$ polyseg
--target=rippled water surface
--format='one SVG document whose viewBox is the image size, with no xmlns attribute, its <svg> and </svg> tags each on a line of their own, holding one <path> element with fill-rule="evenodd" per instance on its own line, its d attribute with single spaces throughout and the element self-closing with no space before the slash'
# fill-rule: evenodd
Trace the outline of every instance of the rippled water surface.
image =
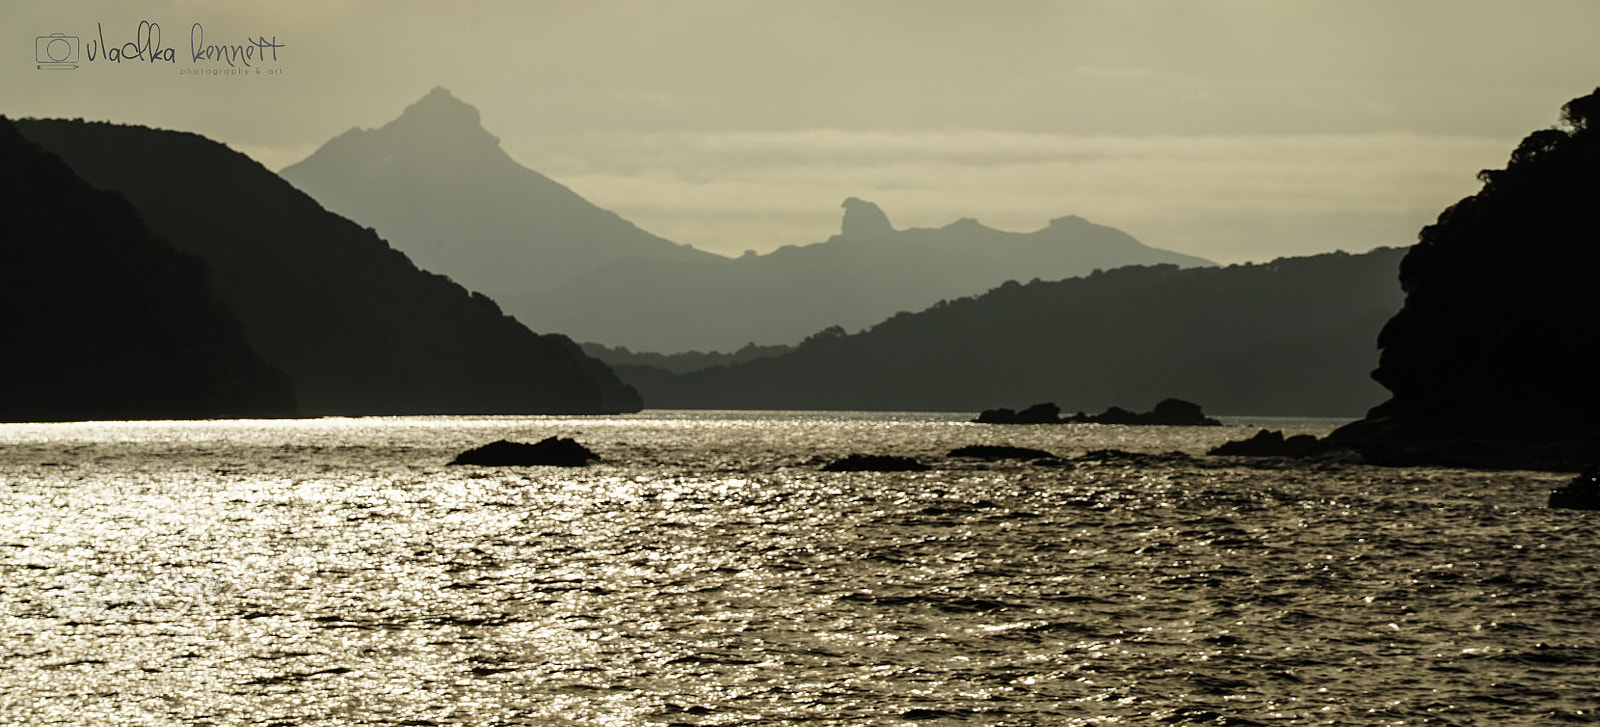
<svg viewBox="0 0 1600 727">
<path fill-rule="evenodd" d="M 1203 458 L 1205 449 L 1256 427 L 974 426 L 955 416 L 648 412 L 618 418 L 444 418 L 0 425 L 0 724 L 164 725 L 1295 724 L 1535 724 L 1590 721 L 1600 687 L 1595 513 L 1545 510 L 1543 500 L 1563 475 Z M 572 435 L 605 458 L 588 469 L 445 467 L 457 451 L 500 438 L 531 440 Z M 819 465 L 850 452 L 914 455 L 935 468 L 915 473 L 821 473 Z M 1046 448 L 1064 461 L 986 463 L 945 457 L 950 448 L 979 442 Z M 1196 455 L 1171 459 L 1075 458 L 1102 448 Z M 1331 423 L 1273 422 L 1294 431 L 1325 432 Z"/>
</svg>

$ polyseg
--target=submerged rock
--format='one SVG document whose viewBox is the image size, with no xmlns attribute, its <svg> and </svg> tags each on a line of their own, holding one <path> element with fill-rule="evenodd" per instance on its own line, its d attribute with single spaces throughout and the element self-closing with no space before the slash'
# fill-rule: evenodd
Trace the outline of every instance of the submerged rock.
<svg viewBox="0 0 1600 727">
<path fill-rule="evenodd" d="M 1552 491 L 1549 496 L 1548 507 L 1557 508 L 1592 510 L 1600 510 L 1600 464 L 1594 464 L 1587 468 L 1570 482 Z"/>
<path fill-rule="evenodd" d="M 1322 444 L 1356 451 L 1369 463 L 1382 466 L 1436 466 L 1487 469 L 1529 469 L 1562 472 L 1577 472 L 1594 462 L 1595 454 L 1600 451 L 1600 431 L 1587 432 L 1555 429 L 1549 423 L 1535 420 L 1475 424 L 1471 422 L 1431 422 L 1411 417 L 1370 417 L 1347 424 L 1325 437 Z"/>
<path fill-rule="evenodd" d="M 848 471 L 873 471 L 878 472 L 923 471 L 930 468 L 912 458 L 901 456 L 851 454 L 842 459 L 831 462 L 823 467 L 823 471 L 843 472 Z"/>
<path fill-rule="evenodd" d="M 1019 459 L 1028 460 L 1057 458 L 1052 453 L 1037 449 L 1000 445 L 971 445 L 958 448 L 949 452 L 948 457 L 965 457 L 989 460 L 1006 459 Z"/>
<path fill-rule="evenodd" d="M 1314 436 L 1307 434 L 1296 435 L 1286 438 L 1281 431 L 1270 431 L 1263 429 L 1247 440 L 1231 440 L 1210 450 L 1207 454 L 1217 456 L 1274 457 L 1289 457 L 1293 458 L 1309 456 L 1316 448 L 1319 440 Z"/>
<path fill-rule="evenodd" d="M 1178 463 L 1191 462 L 1195 459 L 1186 453 L 1179 451 L 1172 451 L 1164 453 L 1149 453 L 1133 452 L 1117 449 L 1102 449 L 1089 451 L 1073 460 L 1077 462 L 1107 464 L 1123 464 L 1142 465 L 1160 463 Z"/>
<path fill-rule="evenodd" d="M 572 467 L 585 466 L 592 460 L 600 460 L 599 456 L 584 446 L 569 438 L 550 437 L 534 444 L 522 443 L 500 440 L 462 453 L 448 464 L 454 465 L 507 466 L 534 466 L 539 465 Z"/>
</svg>

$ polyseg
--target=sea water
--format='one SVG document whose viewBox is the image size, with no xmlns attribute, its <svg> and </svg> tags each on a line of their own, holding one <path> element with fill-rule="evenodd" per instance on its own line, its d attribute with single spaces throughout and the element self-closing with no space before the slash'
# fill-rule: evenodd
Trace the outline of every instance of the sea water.
<svg viewBox="0 0 1600 727">
<path fill-rule="evenodd" d="M 1591 722 L 1600 692 L 1596 514 L 1545 509 L 1545 494 L 1566 475 L 1204 457 L 1207 448 L 1270 426 L 1323 434 L 1335 421 L 1235 421 L 1224 427 L 994 426 L 940 414 L 649 412 L 625 417 L 403 418 L 0 425 L 0 725 L 327 725 L 1470 724 Z M 604 458 L 588 468 L 446 466 L 456 452 L 497 439 L 532 440 L 572 436 Z M 829 473 L 820 465 L 851 452 L 916 456 L 933 469 L 908 473 Z M 945 456 L 966 444 L 1006 444 L 1050 450 L 1060 460 L 983 462 Z M 1084 456 L 1107 448 L 1177 457 Z"/>
</svg>

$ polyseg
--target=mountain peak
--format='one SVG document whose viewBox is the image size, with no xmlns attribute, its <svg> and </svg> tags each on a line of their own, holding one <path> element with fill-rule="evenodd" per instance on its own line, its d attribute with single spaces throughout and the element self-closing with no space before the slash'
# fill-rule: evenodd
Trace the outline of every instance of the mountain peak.
<svg viewBox="0 0 1600 727">
<path fill-rule="evenodd" d="M 482 128 L 480 113 L 475 107 L 458 99 L 442 86 L 434 88 L 417 101 L 407 107 L 400 116 L 382 128 L 386 130 L 399 130 L 409 133 L 435 135 L 439 138 L 458 138 L 470 135 L 488 139 L 498 146 L 499 140 Z"/>
<path fill-rule="evenodd" d="M 447 89 L 441 86 L 436 86 L 417 101 L 407 107 L 402 116 L 409 114 L 454 114 L 464 118 L 470 118 L 472 124 L 480 124 L 480 118 L 476 108 L 458 99 Z"/>
<path fill-rule="evenodd" d="M 1088 220 L 1076 215 L 1070 215 L 1062 217 L 1056 218 L 1050 220 L 1048 227 L 1054 229 L 1064 229 L 1085 228 L 1094 226 Z"/>
<path fill-rule="evenodd" d="M 845 237 L 870 237 L 886 235 L 895 231 L 886 215 L 876 204 L 853 197 L 849 197 L 841 205 L 845 210 L 841 232 Z"/>
</svg>

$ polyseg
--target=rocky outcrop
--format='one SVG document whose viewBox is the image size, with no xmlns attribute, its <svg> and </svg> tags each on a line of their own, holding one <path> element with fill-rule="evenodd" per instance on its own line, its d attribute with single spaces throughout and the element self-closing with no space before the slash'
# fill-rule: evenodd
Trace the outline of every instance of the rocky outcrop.
<svg viewBox="0 0 1600 727">
<path fill-rule="evenodd" d="M 1087 415 L 1080 412 L 1073 417 L 1073 421 L 1083 423 L 1147 425 L 1194 426 L 1219 426 L 1221 421 L 1205 416 L 1200 405 L 1190 402 L 1171 398 L 1160 401 L 1149 413 L 1134 413 L 1114 406 L 1099 415 Z"/>
<path fill-rule="evenodd" d="M 451 461 L 450 465 L 507 466 L 552 466 L 575 467 L 585 466 L 601 457 L 571 438 L 550 437 L 532 444 L 500 440 L 463 452 Z"/>
<path fill-rule="evenodd" d="M 1600 268 L 1600 118 L 1600 91 L 1565 105 L 1560 126 L 1531 133 L 1513 152 L 1505 169 L 1480 172 L 1483 189 L 1446 209 L 1405 256 L 1399 272 L 1406 302 L 1379 334 L 1380 362 L 1372 377 L 1391 392 L 1390 400 L 1372 409 L 1364 419 L 1335 431 L 1329 439 L 1356 450 L 1373 463 L 1576 470 L 1593 460 L 1600 435 L 1600 380 L 1594 364 L 1600 357 L 1600 338 L 1593 333 L 1600 318 L 1600 297 L 1594 293 L 1594 271 Z"/>
<path fill-rule="evenodd" d="M 877 204 L 854 197 L 849 197 L 841 205 L 845 211 L 841 227 L 841 235 L 848 238 L 870 238 L 887 236 L 895 231 L 886 215 Z"/>
</svg>

